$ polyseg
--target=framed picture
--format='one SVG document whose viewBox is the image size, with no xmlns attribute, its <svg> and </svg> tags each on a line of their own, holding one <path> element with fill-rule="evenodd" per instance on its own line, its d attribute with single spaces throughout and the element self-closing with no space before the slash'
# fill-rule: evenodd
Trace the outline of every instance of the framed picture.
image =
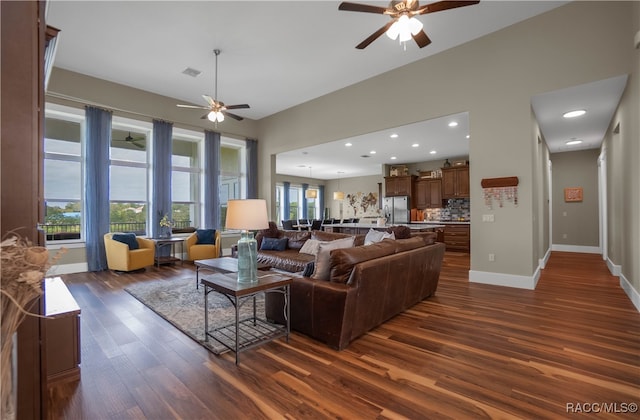
<svg viewBox="0 0 640 420">
<path fill-rule="evenodd" d="M 581 187 L 571 187 L 569 188 L 565 188 L 564 190 L 564 194 L 565 202 L 582 202 L 583 200 L 583 188 Z"/>
</svg>

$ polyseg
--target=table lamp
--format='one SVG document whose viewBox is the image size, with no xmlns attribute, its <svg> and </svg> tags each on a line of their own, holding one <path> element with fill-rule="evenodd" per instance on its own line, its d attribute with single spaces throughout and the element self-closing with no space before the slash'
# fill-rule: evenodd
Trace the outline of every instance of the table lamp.
<svg viewBox="0 0 640 420">
<path fill-rule="evenodd" d="M 254 237 L 252 230 L 260 230 L 268 228 L 268 218 L 267 213 L 266 200 L 260 199 L 246 199 L 242 200 L 229 200 L 227 206 L 226 225 L 226 229 L 241 229 L 241 237 L 238 243 L 238 272 L 237 281 L 240 283 L 253 283 L 258 281 L 257 274 L 257 242 Z"/>
</svg>

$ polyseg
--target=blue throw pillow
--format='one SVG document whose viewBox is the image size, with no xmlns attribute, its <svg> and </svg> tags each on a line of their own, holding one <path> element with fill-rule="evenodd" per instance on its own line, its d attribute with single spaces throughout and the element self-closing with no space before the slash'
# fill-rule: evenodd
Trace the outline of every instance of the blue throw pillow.
<svg viewBox="0 0 640 420">
<path fill-rule="evenodd" d="M 311 277 L 314 271 L 315 267 L 315 261 L 309 261 L 311 262 L 307 263 L 303 272 L 303 277 Z"/>
<path fill-rule="evenodd" d="M 112 235 L 112 239 L 122 243 L 124 243 L 128 245 L 130 250 L 132 250 L 139 249 L 139 245 L 136 239 L 136 235 L 133 233 L 115 233 Z"/>
<path fill-rule="evenodd" d="M 197 244 L 206 244 L 215 245 L 215 238 L 216 230 L 214 229 L 198 229 L 196 230 L 197 240 Z"/>
<path fill-rule="evenodd" d="M 282 238 L 263 238 L 260 250 L 266 250 L 283 251 L 286 249 L 288 241 L 287 236 Z"/>
</svg>

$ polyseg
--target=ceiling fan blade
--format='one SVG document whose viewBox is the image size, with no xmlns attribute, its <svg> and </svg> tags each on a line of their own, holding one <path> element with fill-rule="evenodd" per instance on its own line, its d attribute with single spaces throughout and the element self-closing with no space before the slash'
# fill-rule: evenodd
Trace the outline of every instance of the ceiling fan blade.
<svg viewBox="0 0 640 420">
<path fill-rule="evenodd" d="M 213 98 L 208 95 L 202 95 L 203 99 L 209 104 L 209 107 L 214 107 L 216 102 Z"/>
<path fill-rule="evenodd" d="M 414 15 L 419 14 L 419 15 L 441 11 L 450 9 L 472 5 L 480 3 L 477 1 L 440 1 L 425 5 L 414 12 L 411 13 Z"/>
<path fill-rule="evenodd" d="M 415 41 L 419 47 L 420 48 L 422 48 L 430 44 L 431 42 L 430 38 L 429 38 L 423 30 L 422 30 L 417 34 L 412 36 Z"/>
<path fill-rule="evenodd" d="M 226 111 L 221 111 L 223 115 L 230 117 L 239 121 L 241 121 L 245 118 L 239 116 L 232 113 L 230 113 Z"/>
<path fill-rule="evenodd" d="M 361 4 L 346 2 L 342 2 L 339 6 L 339 10 L 346 11 L 363 12 L 380 14 L 384 14 L 387 12 L 387 8 L 383 7 L 369 5 Z"/>
<path fill-rule="evenodd" d="M 247 104 L 240 104 L 238 105 L 230 105 L 224 107 L 227 109 L 247 109 L 251 107 Z"/>
<path fill-rule="evenodd" d="M 387 24 L 371 35 L 355 47 L 358 49 L 363 49 L 365 48 L 384 33 L 389 29 L 389 27 L 398 19 L 391 19 Z"/>
<path fill-rule="evenodd" d="M 190 105 L 181 104 L 177 104 L 177 107 L 185 108 L 200 109 L 209 109 L 209 107 L 198 106 Z"/>
</svg>

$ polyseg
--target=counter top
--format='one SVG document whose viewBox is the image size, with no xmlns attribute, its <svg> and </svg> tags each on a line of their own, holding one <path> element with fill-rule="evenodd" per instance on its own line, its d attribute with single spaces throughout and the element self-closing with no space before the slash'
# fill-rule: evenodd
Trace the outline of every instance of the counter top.
<svg viewBox="0 0 640 420">
<path fill-rule="evenodd" d="M 407 224 L 386 224 L 382 226 L 379 226 L 375 223 L 344 223 L 340 224 L 324 225 L 330 227 L 339 227 L 362 228 L 368 228 L 381 229 L 388 228 L 394 226 L 406 226 L 410 228 L 415 230 L 427 228 L 442 228 L 446 227 L 442 224 L 439 224 L 435 222 L 423 223 L 412 222 Z"/>
<path fill-rule="evenodd" d="M 470 225 L 470 221 L 415 221 L 410 223 L 415 224 L 423 224 L 421 225 L 427 224 L 429 225 L 436 224 L 440 225 L 445 224 L 455 224 Z"/>
</svg>

